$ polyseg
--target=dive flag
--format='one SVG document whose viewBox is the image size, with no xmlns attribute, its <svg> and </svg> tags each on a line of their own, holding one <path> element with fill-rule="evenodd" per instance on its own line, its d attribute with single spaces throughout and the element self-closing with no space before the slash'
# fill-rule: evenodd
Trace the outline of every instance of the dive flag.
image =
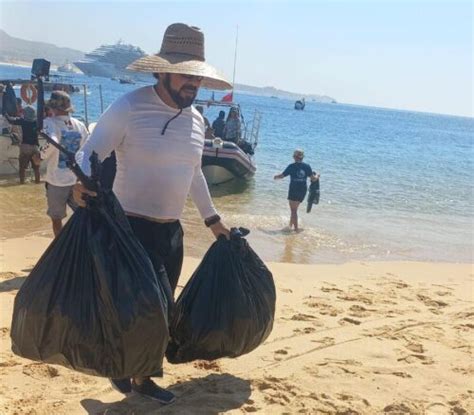
<svg viewBox="0 0 474 415">
<path fill-rule="evenodd" d="M 221 100 L 221 102 L 232 102 L 233 100 L 233 91 L 224 96 Z"/>
</svg>

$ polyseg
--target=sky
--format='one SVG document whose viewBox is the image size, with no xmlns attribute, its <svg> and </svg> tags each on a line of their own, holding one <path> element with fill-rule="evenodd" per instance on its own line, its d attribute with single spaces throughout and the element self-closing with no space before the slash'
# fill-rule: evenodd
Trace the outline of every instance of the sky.
<svg viewBox="0 0 474 415">
<path fill-rule="evenodd" d="M 100 1 L 10 1 L 0 0 L 0 27 L 13 37 L 47 42 L 88 52 L 101 45 L 121 40 L 141 47 L 148 53 L 157 53 L 165 29 L 170 23 L 181 22 L 200 27 L 204 31 L 206 40 L 206 60 L 232 79 L 236 33 L 238 27 L 236 82 L 256 86 L 270 86 L 298 93 L 329 95 L 339 102 L 473 117 L 473 4 L 471 0 L 455 1 L 400 0 L 396 1 L 373 0 L 317 1 L 283 0 L 239 1 Z"/>
</svg>

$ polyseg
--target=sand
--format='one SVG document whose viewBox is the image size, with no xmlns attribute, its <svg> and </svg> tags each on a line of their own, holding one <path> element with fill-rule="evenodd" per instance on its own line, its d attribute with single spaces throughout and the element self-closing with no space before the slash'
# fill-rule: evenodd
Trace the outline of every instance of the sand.
<svg viewBox="0 0 474 415">
<path fill-rule="evenodd" d="M 272 263 L 268 264 L 274 274 L 278 297 L 274 330 L 266 342 L 253 352 L 240 358 L 178 365 L 165 364 L 165 376 L 161 383 L 177 395 L 177 402 L 167 408 L 137 396 L 125 397 L 113 390 L 106 379 L 86 376 L 62 367 L 33 362 L 14 356 L 10 350 L 9 328 L 14 297 L 24 279 L 51 239 L 36 237 L 0 240 L 0 414 L 216 414 L 220 413 L 303 414 L 474 414 L 474 363 L 472 357 L 474 341 L 473 264 L 413 263 L 377 263 L 363 262 L 338 265 L 303 265 Z M 186 258 L 180 285 L 184 284 L 198 263 L 198 259 Z"/>
</svg>

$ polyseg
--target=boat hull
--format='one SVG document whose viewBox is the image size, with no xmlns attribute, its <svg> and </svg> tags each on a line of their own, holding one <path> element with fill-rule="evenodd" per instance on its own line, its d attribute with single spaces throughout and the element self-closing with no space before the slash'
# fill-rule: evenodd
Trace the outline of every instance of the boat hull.
<svg viewBox="0 0 474 415">
<path fill-rule="evenodd" d="M 208 184 L 213 185 L 224 183 L 236 178 L 248 179 L 254 175 L 256 170 L 255 163 L 252 156 L 243 152 L 238 146 L 233 143 L 229 143 L 225 142 L 217 146 L 214 145 L 213 140 L 205 140 L 206 142 L 202 158 L 202 170 Z"/>
<path fill-rule="evenodd" d="M 211 185 L 215 185 L 225 183 L 230 181 L 234 179 L 235 177 L 230 171 L 223 167 L 216 165 L 210 164 L 208 165 L 202 166 L 202 170 L 208 184 Z"/>
</svg>

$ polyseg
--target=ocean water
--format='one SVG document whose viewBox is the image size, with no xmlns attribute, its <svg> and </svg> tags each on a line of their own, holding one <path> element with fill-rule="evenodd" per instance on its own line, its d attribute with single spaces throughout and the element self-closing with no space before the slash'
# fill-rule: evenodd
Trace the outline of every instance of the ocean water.
<svg viewBox="0 0 474 415">
<path fill-rule="evenodd" d="M 251 119 L 255 109 L 262 114 L 259 142 L 256 153 L 257 173 L 251 181 L 230 183 L 210 189 L 215 203 L 228 226 L 245 226 L 251 230 L 250 242 L 265 260 L 305 263 L 328 262 L 342 262 L 354 260 L 402 260 L 472 262 L 474 242 L 473 204 L 474 119 L 459 117 L 339 104 L 308 102 L 304 111 L 295 111 L 291 100 L 254 96 L 235 93 L 235 101 L 240 102 L 245 119 Z M 49 223 L 44 214 L 43 188 L 34 185 L 16 186 L 13 178 L 3 178 L 0 187 L 0 209 L 4 222 L 2 236 L 10 237 L 49 231 Z M 301 233 L 296 234 L 285 230 L 289 219 L 287 196 L 288 180 L 274 181 L 272 177 L 292 162 L 291 156 L 294 148 L 303 148 L 306 154 L 305 161 L 321 174 L 321 202 L 307 215 L 304 201 L 300 210 Z M 123 85 L 109 79 L 72 75 L 67 81 L 87 85 L 87 113 L 89 122 L 97 120 L 101 111 L 99 84 L 102 88 L 104 108 L 124 93 L 142 85 Z M 186 235 L 185 247 L 188 255 L 201 256 L 213 238 L 204 227 L 193 204 L 189 200 L 183 218 Z M 0 78 L 24 78 L 29 76 L 29 69 L 0 65 Z M 86 116 L 81 92 L 73 95 L 77 115 Z M 205 114 L 212 123 L 219 110 L 206 109 Z M 202 90 L 199 97 L 208 98 L 212 92 Z"/>
</svg>

